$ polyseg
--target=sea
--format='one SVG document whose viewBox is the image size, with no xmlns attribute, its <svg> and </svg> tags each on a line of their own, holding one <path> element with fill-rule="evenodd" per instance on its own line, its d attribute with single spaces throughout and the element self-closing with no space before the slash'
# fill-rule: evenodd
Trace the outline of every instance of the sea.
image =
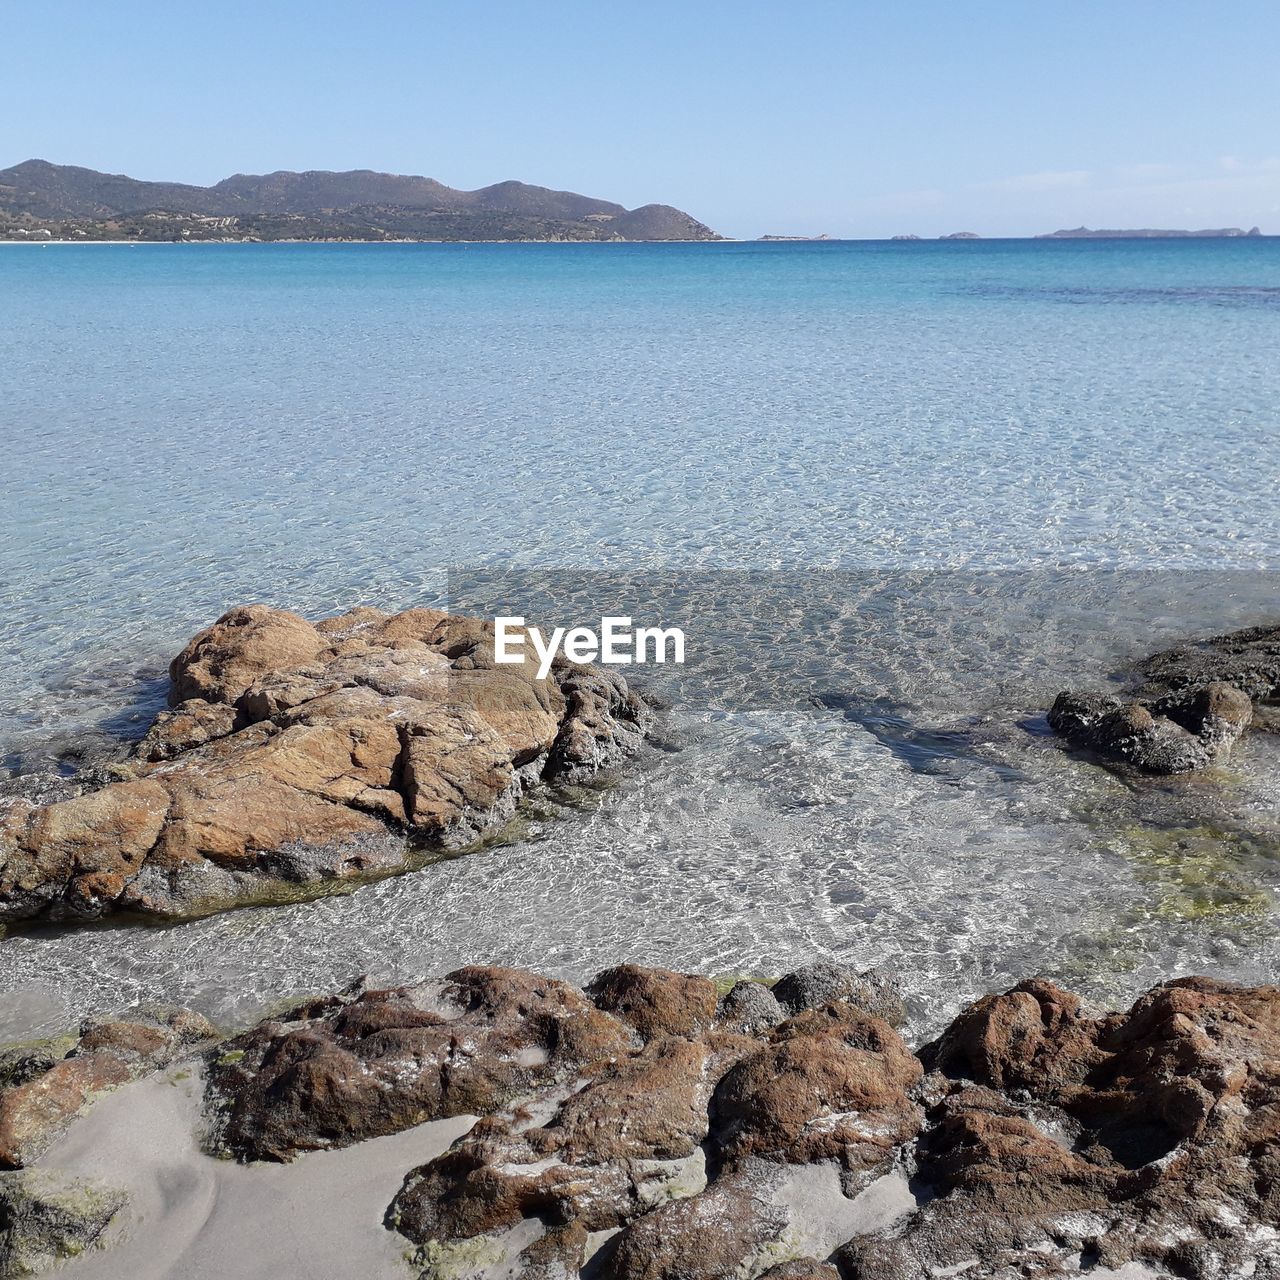
<svg viewBox="0 0 1280 1280">
<path fill-rule="evenodd" d="M 87 743 L 137 736 L 163 701 L 165 665 L 190 634 L 238 602 L 268 602 L 317 618 L 356 606 L 530 607 L 554 624 L 592 621 L 591 611 L 679 615 L 691 648 L 716 652 L 711 675 L 635 670 L 662 706 L 653 744 L 597 787 L 541 798 L 512 830 L 478 850 L 344 895 L 170 925 L 19 929 L 0 939 L 0 1038 L 43 1034 L 141 1000 L 177 1000 L 234 1025 L 287 995 L 330 988 L 363 973 L 390 982 L 484 961 L 528 966 L 577 981 L 623 959 L 715 975 L 770 977 L 819 958 L 889 970 L 904 987 L 918 1039 L 976 996 L 1043 973 L 1111 1006 L 1179 973 L 1268 982 L 1280 975 L 1280 733 L 1257 732 L 1212 776 L 1135 783 L 1060 750 L 1043 717 L 1059 688 L 1104 687 L 1135 658 L 1170 645 L 1280 616 L 1280 238 L 1227 239 L 487 245 L 0 245 L 0 774 L 72 767 Z"/>
</svg>

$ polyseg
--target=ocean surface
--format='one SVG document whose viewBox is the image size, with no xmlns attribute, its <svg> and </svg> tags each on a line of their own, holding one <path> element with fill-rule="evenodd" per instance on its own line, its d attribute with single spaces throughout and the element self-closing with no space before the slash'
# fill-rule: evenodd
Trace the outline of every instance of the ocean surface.
<svg viewBox="0 0 1280 1280">
<path fill-rule="evenodd" d="M 180 999 L 231 1021 L 284 994 L 331 986 L 361 972 L 396 979 L 492 959 L 581 979 L 622 958 L 722 974 L 776 974 L 814 957 L 891 966 L 905 986 L 922 1035 L 974 995 L 1041 971 L 1111 1001 L 1179 972 L 1274 980 L 1280 972 L 1280 735 L 1254 734 L 1220 777 L 1134 787 L 1062 753 L 1043 733 L 1042 711 L 1059 687 L 1102 682 L 1125 661 L 1181 639 L 1280 616 L 1280 239 L 1239 240 L 454 246 L 0 246 L 0 767 L 55 767 L 86 738 L 139 733 L 163 696 L 163 666 L 191 633 L 237 602 L 266 601 L 318 617 L 364 602 L 390 608 L 445 601 L 472 568 L 554 577 L 565 609 L 587 601 L 572 571 L 651 575 L 711 619 L 729 668 L 748 673 L 733 690 L 652 677 L 668 703 L 657 744 L 604 788 L 541 809 L 499 845 L 340 897 L 168 927 L 16 932 L 0 940 L 0 1038 L 43 1031 L 144 998 Z"/>
</svg>

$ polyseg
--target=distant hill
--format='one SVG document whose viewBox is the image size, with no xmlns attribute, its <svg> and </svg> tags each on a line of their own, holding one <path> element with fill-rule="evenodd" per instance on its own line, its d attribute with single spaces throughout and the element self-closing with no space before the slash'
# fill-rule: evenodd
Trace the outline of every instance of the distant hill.
<svg viewBox="0 0 1280 1280">
<path fill-rule="evenodd" d="M 1256 237 L 1262 234 L 1257 225 L 1248 231 L 1238 228 L 1195 230 L 1131 229 L 1125 230 L 1092 230 L 1082 226 L 1074 229 L 1064 229 L 1049 233 L 1043 233 L 1036 238 L 1085 239 L 1127 238 L 1131 239 L 1152 238 L 1223 238 Z"/>
<path fill-rule="evenodd" d="M 649 204 L 630 211 L 618 203 L 511 181 L 471 191 L 456 190 L 430 178 L 370 171 L 237 174 L 209 187 L 146 181 L 36 159 L 0 171 L 0 239 L 63 238 L 161 240 L 283 239 L 430 240 L 715 240 L 721 237 L 689 215 L 668 205 Z"/>
</svg>

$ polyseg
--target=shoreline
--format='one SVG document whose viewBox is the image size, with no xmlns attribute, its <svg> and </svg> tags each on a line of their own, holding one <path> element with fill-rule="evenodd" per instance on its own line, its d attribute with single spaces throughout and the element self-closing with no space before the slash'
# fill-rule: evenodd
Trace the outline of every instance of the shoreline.
<svg viewBox="0 0 1280 1280">
<path fill-rule="evenodd" d="M 1093 1013 L 1067 991 L 1037 978 L 972 1003 L 935 1039 L 912 1052 L 894 1028 L 903 1013 L 892 986 L 877 975 L 819 963 L 767 984 L 746 978 L 720 991 L 707 978 L 619 964 L 580 989 L 519 970 L 476 966 L 383 991 L 359 984 L 305 1001 L 235 1035 L 176 1008 L 140 1010 L 88 1025 L 54 1046 L 0 1047 L 10 1084 L 0 1084 L 0 1193 L 22 1227 L 8 1261 L 42 1270 L 50 1258 L 75 1257 L 66 1274 L 112 1280 L 259 1274 L 265 1258 L 286 1269 L 308 1259 L 307 1274 L 465 1280 L 593 1276 L 622 1280 L 836 1280 L 841 1275 L 1010 1274 L 1031 1263 L 1065 1277 L 1081 1256 L 1097 1255 L 1099 1277 L 1153 1280 L 1179 1264 L 1187 1238 L 1205 1241 L 1195 1276 L 1218 1276 L 1249 1259 L 1280 1261 L 1280 1240 L 1249 1225 L 1266 1219 L 1265 1149 L 1248 1136 L 1280 1102 L 1266 1065 L 1274 1052 L 1280 991 L 1187 978 L 1156 986 L 1124 1013 Z M 1248 1124 L 1213 1119 L 1244 1109 Z"/>
</svg>

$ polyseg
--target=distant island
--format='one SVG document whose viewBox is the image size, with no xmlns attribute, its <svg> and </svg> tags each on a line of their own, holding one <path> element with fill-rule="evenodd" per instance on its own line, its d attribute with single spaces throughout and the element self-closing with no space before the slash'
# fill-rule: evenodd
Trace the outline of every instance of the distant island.
<svg viewBox="0 0 1280 1280">
<path fill-rule="evenodd" d="M 757 239 L 761 242 L 800 242 L 829 241 L 832 237 L 825 233 L 814 236 L 773 234 L 760 235 Z"/>
<path fill-rule="evenodd" d="M 1083 226 L 1075 229 L 1064 229 L 1049 233 L 1042 233 L 1034 238 L 1041 239 L 1097 239 L 1120 238 L 1134 239 L 1153 238 L 1224 238 L 1257 237 L 1263 235 L 1257 225 L 1246 231 L 1240 228 L 1206 229 L 1202 230 L 1166 229 L 1116 229 L 1092 230 Z"/>
<path fill-rule="evenodd" d="M 455 190 L 430 178 L 373 172 L 281 171 L 265 175 L 234 175 L 210 187 L 147 181 L 31 159 L 0 172 L 0 240 L 72 240 L 220 242 L 305 241 L 713 241 L 723 238 L 682 210 L 654 203 L 631 209 L 606 200 L 510 181 L 472 191 Z"/>
</svg>

